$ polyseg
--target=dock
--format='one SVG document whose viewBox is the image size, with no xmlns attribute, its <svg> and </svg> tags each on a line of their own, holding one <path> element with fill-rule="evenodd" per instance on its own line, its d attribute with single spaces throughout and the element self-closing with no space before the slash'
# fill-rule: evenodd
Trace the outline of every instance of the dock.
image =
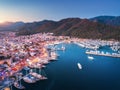
<svg viewBox="0 0 120 90">
<path fill-rule="evenodd" d="M 102 53 L 104 52 L 90 50 L 91 51 L 86 51 L 86 54 L 96 55 L 101 56 L 106 56 L 111 57 L 120 58 L 120 54 L 116 53 L 111 53 L 113 54 L 107 53 Z"/>
</svg>

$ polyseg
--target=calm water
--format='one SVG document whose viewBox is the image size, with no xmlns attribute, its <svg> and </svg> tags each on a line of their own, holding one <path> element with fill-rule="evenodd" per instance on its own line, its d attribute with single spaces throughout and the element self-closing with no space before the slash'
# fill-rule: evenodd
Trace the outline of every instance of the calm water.
<svg viewBox="0 0 120 90">
<path fill-rule="evenodd" d="M 24 82 L 21 83 L 26 87 L 26 90 L 120 90 L 120 58 L 115 58 L 99 56 L 93 56 L 95 59 L 93 61 L 89 60 L 86 54 L 85 53 L 85 49 L 81 48 L 78 46 L 74 44 L 64 44 L 66 48 L 66 51 L 58 51 L 58 53 L 60 56 L 57 61 L 51 62 L 50 65 L 49 63 L 45 69 L 46 75 L 47 73 L 48 80 L 42 81 L 40 81 L 34 84 L 28 84 Z M 82 70 L 78 69 L 77 62 L 81 63 L 82 67 Z M 13 86 L 13 90 L 18 90 L 14 88 Z M 58 47 L 61 46 L 60 44 Z"/>
</svg>

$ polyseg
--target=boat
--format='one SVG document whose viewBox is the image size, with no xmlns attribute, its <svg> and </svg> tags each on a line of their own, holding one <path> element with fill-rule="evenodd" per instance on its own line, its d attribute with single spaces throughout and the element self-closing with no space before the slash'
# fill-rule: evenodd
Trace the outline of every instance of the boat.
<svg viewBox="0 0 120 90">
<path fill-rule="evenodd" d="M 14 87 L 16 87 L 18 89 L 25 89 L 25 87 L 21 85 L 21 80 L 19 84 L 19 82 L 14 82 Z"/>
<path fill-rule="evenodd" d="M 38 63 L 43 65 L 42 66 L 42 67 L 46 67 L 42 64 L 48 64 L 50 62 L 47 60 L 42 60 Z"/>
<path fill-rule="evenodd" d="M 36 78 L 29 74 L 30 75 L 28 75 L 24 77 L 23 78 L 24 82 L 29 83 L 36 83 Z"/>
<path fill-rule="evenodd" d="M 95 57 L 89 56 L 88 55 L 88 59 L 93 60 L 94 58 Z"/>
<path fill-rule="evenodd" d="M 79 63 L 77 63 L 78 68 L 81 69 L 82 69 L 82 65 Z"/>
<path fill-rule="evenodd" d="M 36 82 L 37 81 L 42 80 L 44 80 L 48 78 L 43 75 L 42 74 L 41 67 L 39 67 L 39 73 L 37 73 L 36 67 L 33 72 L 33 69 L 31 69 L 29 74 L 34 77 L 35 77 Z"/>
<path fill-rule="evenodd" d="M 16 79 L 13 84 L 15 88 L 16 87 L 18 89 L 25 89 L 25 88 L 21 83 L 22 75 L 24 74 L 20 73 L 17 73 L 16 75 Z"/>
<path fill-rule="evenodd" d="M 46 66 L 40 63 L 37 63 L 37 67 L 40 68 L 45 68 Z M 48 61 L 48 63 L 49 63 L 49 62 Z"/>
<path fill-rule="evenodd" d="M 63 50 L 67 49 L 63 46 L 61 48 L 61 50 L 65 51 Z"/>
<path fill-rule="evenodd" d="M 31 75 L 39 79 L 40 80 L 44 80 L 48 78 L 40 74 L 33 72 L 29 74 L 31 74 Z"/>
<path fill-rule="evenodd" d="M 57 60 L 58 55 L 54 52 L 51 52 L 51 58 L 50 56 L 51 60 Z"/>
<path fill-rule="evenodd" d="M 36 78 L 29 74 L 31 73 L 27 73 L 27 70 L 26 69 L 26 76 L 23 77 L 24 82 L 29 83 L 35 83 L 36 82 Z M 31 68 L 31 70 L 32 70 L 32 69 Z"/>
<path fill-rule="evenodd" d="M 60 48 L 56 48 L 57 51 L 64 51 L 66 49 L 65 46 L 61 45 L 63 46 Z"/>
<path fill-rule="evenodd" d="M 39 72 L 37 76 L 38 76 L 40 80 L 44 80 L 48 79 L 46 74 L 45 71 L 39 68 Z"/>
<path fill-rule="evenodd" d="M 30 70 L 31 69 L 27 66 L 22 69 L 26 70 Z"/>
</svg>

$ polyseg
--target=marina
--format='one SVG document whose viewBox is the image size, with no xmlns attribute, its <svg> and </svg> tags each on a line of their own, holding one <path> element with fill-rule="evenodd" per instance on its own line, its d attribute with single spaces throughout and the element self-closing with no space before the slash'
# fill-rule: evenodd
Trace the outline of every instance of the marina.
<svg viewBox="0 0 120 90">
<path fill-rule="evenodd" d="M 0 90 L 120 90 L 120 29 L 120 0 L 58 0 L 0 0 Z"/>
<path fill-rule="evenodd" d="M 110 41 L 106 43 L 106 41 L 83 40 L 77 39 L 66 37 L 59 37 L 53 36 L 50 34 L 49 36 L 49 33 L 43 34 L 38 34 L 27 36 L 23 36 L 17 37 L 11 32 L 10 31 L 4 39 L 0 39 L 1 40 L 0 55 L 1 60 L 0 63 L 0 90 L 4 90 L 7 88 L 11 89 L 12 90 L 21 89 L 25 89 L 30 90 L 22 83 L 32 84 L 36 84 L 41 81 L 45 81 L 47 82 L 49 81 L 49 77 L 44 70 L 48 67 L 54 62 L 52 61 L 58 61 L 54 63 L 54 64 L 58 62 L 61 62 L 61 58 L 69 57 L 71 57 L 67 59 L 70 59 L 74 64 L 73 58 L 72 61 L 71 58 L 81 56 L 82 54 L 85 56 L 82 56 L 81 60 L 85 58 L 86 56 L 86 60 L 92 60 L 96 61 L 97 60 L 96 55 L 101 56 L 107 56 L 111 57 L 120 58 L 119 49 L 119 44 L 117 41 L 114 46 L 113 42 L 110 42 Z M 77 61 L 77 67 L 81 72 L 85 69 L 83 61 Z M 110 47 L 113 52 L 111 52 L 108 50 L 109 52 L 104 53 L 104 51 L 101 51 L 104 46 L 106 49 L 106 44 L 109 49 Z M 77 51 L 71 49 L 76 47 L 78 48 Z M 82 53 L 79 53 L 80 48 L 82 51 Z M 72 67 L 76 66 L 76 64 L 75 63 Z M 9 38 L 7 37 L 11 37 L 12 34 L 12 38 Z M 47 74 L 49 71 L 50 70 L 47 70 Z M 73 54 L 73 52 L 75 53 L 77 54 Z M 64 63 L 63 66 L 65 67 Z M 103 43 L 98 43 L 101 42 Z M 3 45 L 4 47 L 1 46 Z M 58 66 L 54 67 L 55 68 Z M 56 39 L 57 37 L 57 41 Z M 70 49 L 69 47 L 70 45 Z M 65 57 L 64 55 L 65 53 Z"/>
<path fill-rule="evenodd" d="M 102 52 L 98 51 L 94 51 L 90 50 L 91 51 L 86 51 L 86 54 L 97 55 L 103 56 L 107 56 L 111 57 L 120 58 L 120 54 L 118 53 L 113 53 L 111 54 L 107 52 L 107 53 Z"/>
<path fill-rule="evenodd" d="M 56 60 L 58 56 L 55 51 L 48 51 L 46 47 L 50 46 L 49 45 L 48 43 L 45 43 L 46 38 L 43 38 L 42 34 L 39 35 L 39 34 L 28 36 L 15 37 L 14 34 L 15 33 L 9 32 L 7 36 L 5 38 L 6 41 L 3 41 L 5 40 L 1 38 L 1 42 L 0 43 L 6 47 L 2 47 L 1 45 L 0 51 L 1 56 L 0 57 L 1 58 L 0 65 L 1 66 L 0 71 L 0 90 L 2 90 L 6 88 L 7 87 L 12 87 L 12 85 L 17 88 L 19 89 L 23 89 L 25 88 L 21 83 L 22 78 L 26 83 L 37 83 L 35 82 L 41 80 L 45 80 L 48 78 L 46 77 L 39 73 L 39 74 L 35 72 L 31 72 L 31 70 L 35 68 L 35 69 L 39 69 L 39 70 L 46 67 L 45 65 L 49 63 L 52 60 Z M 24 69 L 26 70 L 26 72 L 25 74 L 21 71 Z M 15 74 L 19 74 L 20 71 L 21 73 L 21 75 L 17 75 Z M 11 37 L 12 34 L 12 38 L 7 39 L 9 38 L 7 37 Z M 8 52 L 10 53 L 8 56 Z M 33 40 L 36 39 L 36 41 Z M 10 78 L 13 77 L 15 78 Z M 3 43 L 1 43 L 2 41 Z"/>
</svg>

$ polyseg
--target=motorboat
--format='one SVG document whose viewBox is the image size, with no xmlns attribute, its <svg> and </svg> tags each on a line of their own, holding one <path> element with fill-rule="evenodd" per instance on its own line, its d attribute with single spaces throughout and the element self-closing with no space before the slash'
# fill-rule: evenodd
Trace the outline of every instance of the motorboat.
<svg viewBox="0 0 120 90">
<path fill-rule="evenodd" d="M 82 69 L 82 65 L 79 63 L 77 63 L 78 68 L 81 69 Z"/>
<path fill-rule="evenodd" d="M 94 58 L 95 57 L 89 56 L 88 55 L 88 59 L 93 60 Z"/>
</svg>

